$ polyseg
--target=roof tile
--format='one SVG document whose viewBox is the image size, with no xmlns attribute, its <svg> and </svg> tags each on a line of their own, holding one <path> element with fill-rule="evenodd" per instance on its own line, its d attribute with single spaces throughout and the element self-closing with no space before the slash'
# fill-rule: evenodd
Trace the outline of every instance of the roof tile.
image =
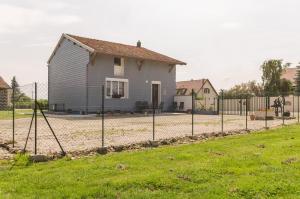
<svg viewBox="0 0 300 199">
<path fill-rule="evenodd" d="M 176 82 L 176 89 L 187 89 L 188 92 L 185 94 L 189 95 L 192 91 L 193 88 L 195 92 L 197 92 L 202 88 L 204 84 L 207 80 L 208 79 L 198 79 L 200 80 L 196 80 L 184 81 Z"/>
<path fill-rule="evenodd" d="M 10 87 L 4 80 L 0 75 L 0 88 L 3 89 L 9 89 Z"/>
<path fill-rule="evenodd" d="M 66 34 L 69 36 L 73 38 L 83 44 L 95 50 L 97 53 L 104 54 L 119 56 L 129 57 L 133 58 L 157 61 L 164 62 L 169 64 L 173 64 L 186 65 L 186 63 L 150 50 L 146 49 L 146 48 L 123 44 L 111 42 L 100 40 L 82 37 L 69 34 Z"/>
</svg>

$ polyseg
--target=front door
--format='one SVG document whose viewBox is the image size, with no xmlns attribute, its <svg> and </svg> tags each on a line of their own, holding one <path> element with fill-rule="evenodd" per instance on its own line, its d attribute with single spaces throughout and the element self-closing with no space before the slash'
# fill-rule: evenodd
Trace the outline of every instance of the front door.
<svg viewBox="0 0 300 199">
<path fill-rule="evenodd" d="M 157 108 L 159 104 L 159 84 L 152 84 L 152 102 L 153 106 Z"/>
</svg>

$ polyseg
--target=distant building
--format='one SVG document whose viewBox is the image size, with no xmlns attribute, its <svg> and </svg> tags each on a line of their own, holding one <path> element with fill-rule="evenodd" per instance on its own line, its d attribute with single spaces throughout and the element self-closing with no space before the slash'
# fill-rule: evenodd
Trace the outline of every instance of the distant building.
<svg viewBox="0 0 300 199">
<path fill-rule="evenodd" d="M 191 109 L 191 102 L 190 97 L 185 97 L 188 96 L 192 96 L 192 89 L 194 90 L 196 101 L 195 108 L 201 110 L 215 110 L 217 107 L 217 102 L 218 94 L 209 79 L 200 79 L 198 80 L 180 81 L 176 83 L 176 94 L 175 100 L 179 105 L 184 106 L 184 108 L 180 107 L 180 109 L 187 110 Z"/>
<path fill-rule="evenodd" d="M 10 86 L 6 83 L 2 77 L 0 75 L 0 111 L 2 108 L 2 110 L 7 108 L 11 103 L 11 90 Z"/>
</svg>

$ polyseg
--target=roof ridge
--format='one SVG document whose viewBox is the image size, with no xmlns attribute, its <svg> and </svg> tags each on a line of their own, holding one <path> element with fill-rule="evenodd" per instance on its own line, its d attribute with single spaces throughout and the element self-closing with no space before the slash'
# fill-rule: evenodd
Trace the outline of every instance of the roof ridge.
<svg viewBox="0 0 300 199">
<path fill-rule="evenodd" d="M 130 57 L 139 59 L 143 59 L 163 62 L 174 65 L 178 64 L 182 65 L 186 65 L 186 63 L 178 60 L 176 59 L 160 53 L 143 47 L 138 47 L 138 46 L 120 43 L 97 39 L 79 36 L 67 33 L 63 33 L 67 38 L 68 36 L 70 40 L 78 41 L 80 44 L 85 45 L 85 48 L 89 48 L 98 53 L 120 56 Z M 49 61 L 52 58 L 50 57 Z"/>
<path fill-rule="evenodd" d="M 77 39 L 73 37 L 77 37 L 85 39 L 93 40 L 97 41 L 110 43 L 113 44 L 121 45 L 125 46 L 132 47 L 139 49 L 144 49 L 156 54 L 171 58 L 171 59 L 175 59 L 170 57 L 169 56 L 165 55 L 162 54 L 149 49 L 142 46 L 143 47 L 138 47 L 134 45 L 125 44 L 123 43 L 115 42 L 104 40 L 97 39 L 88 37 L 84 37 L 76 35 L 68 34 L 67 33 L 65 34 L 75 39 Z"/>
<path fill-rule="evenodd" d="M 89 37 L 85 37 L 71 34 L 65 33 L 67 35 L 75 39 L 77 39 L 73 37 L 77 37 L 85 39 L 93 40 L 97 41 L 110 43 L 115 44 L 127 46 L 139 48 L 142 48 L 147 49 L 143 47 L 138 47 L 134 45 L 124 44 L 125 43 L 114 42 L 106 40 L 102 40 Z"/>
<path fill-rule="evenodd" d="M 196 79 L 188 80 L 176 81 L 179 82 L 187 82 L 198 81 L 209 80 L 207 78 L 203 78 L 201 79 Z"/>
</svg>

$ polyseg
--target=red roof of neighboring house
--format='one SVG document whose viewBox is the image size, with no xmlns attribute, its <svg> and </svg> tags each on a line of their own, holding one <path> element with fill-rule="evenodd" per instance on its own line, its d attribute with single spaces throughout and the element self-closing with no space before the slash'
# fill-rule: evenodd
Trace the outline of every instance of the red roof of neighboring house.
<svg viewBox="0 0 300 199">
<path fill-rule="evenodd" d="M 11 88 L 10 87 L 4 80 L 0 75 L 0 88 L 5 89 Z"/>
<path fill-rule="evenodd" d="M 294 84 L 295 84 L 295 80 L 297 71 L 297 68 L 288 68 L 286 69 L 282 72 L 281 79 L 285 79 L 289 80 Z"/>
<path fill-rule="evenodd" d="M 186 89 L 190 92 L 191 92 L 193 88 L 195 92 L 199 91 L 202 87 L 204 84 L 206 80 L 207 79 L 200 79 L 198 80 L 182 81 L 176 82 L 176 89 Z"/>
<path fill-rule="evenodd" d="M 196 80 L 182 81 L 176 82 L 176 90 L 183 89 L 183 91 L 182 95 L 190 95 L 192 91 L 193 88 L 194 90 L 194 92 L 197 93 L 200 91 L 206 82 L 209 82 L 216 93 L 217 93 L 212 85 L 208 79 L 198 79 L 200 80 Z"/>
<path fill-rule="evenodd" d="M 150 60 L 164 62 L 169 64 L 173 64 L 186 65 L 186 63 L 170 57 L 161 54 L 147 49 L 143 47 L 139 47 L 131 45 L 128 45 L 117 43 L 94 39 L 68 34 L 65 34 L 68 36 L 76 40 L 82 44 L 88 47 L 93 49 L 96 53 L 103 54 L 128 57 L 140 59 L 145 60 Z"/>
</svg>

